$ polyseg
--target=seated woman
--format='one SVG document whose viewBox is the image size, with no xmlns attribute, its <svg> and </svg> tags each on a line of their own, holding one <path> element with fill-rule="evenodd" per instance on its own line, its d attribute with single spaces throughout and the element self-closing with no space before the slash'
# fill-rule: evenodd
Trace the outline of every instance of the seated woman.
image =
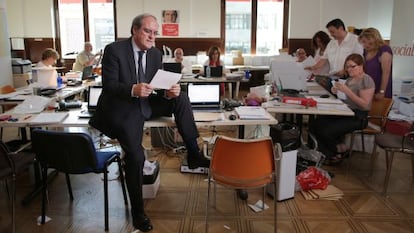
<svg viewBox="0 0 414 233">
<path fill-rule="evenodd" d="M 208 61 L 207 59 L 203 64 L 203 68 L 205 66 L 215 67 L 220 66 L 222 66 L 224 70 L 224 61 L 220 59 L 220 54 L 221 56 L 220 50 L 217 46 L 214 46 L 210 47 L 207 53 L 208 57 Z M 225 88 L 224 83 L 221 83 L 220 85 L 220 89 L 221 95 L 223 95 L 225 91 Z M 205 75 L 204 72 L 204 70 L 203 69 L 200 73 L 201 75 Z M 223 73 L 227 72 L 223 70 Z"/>
<path fill-rule="evenodd" d="M 349 150 L 343 141 L 345 135 L 359 129 L 362 129 L 366 127 L 368 123 L 367 116 L 371 106 L 375 88 L 375 84 L 371 77 L 364 72 L 364 60 L 362 56 L 358 54 L 351 54 L 345 59 L 344 69 L 346 70 L 348 77 L 345 83 L 336 82 L 331 91 L 335 94 L 342 92 L 345 96 L 344 102 L 352 109 L 355 115 L 350 117 L 344 116 L 319 116 L 310 126 L 310 131 L 315 135 L 319 145 L 319 149 L 327 158 L 328 164 L 336 164 L 342 161 L 343 158 L 347 156 Z"/>
</svg>

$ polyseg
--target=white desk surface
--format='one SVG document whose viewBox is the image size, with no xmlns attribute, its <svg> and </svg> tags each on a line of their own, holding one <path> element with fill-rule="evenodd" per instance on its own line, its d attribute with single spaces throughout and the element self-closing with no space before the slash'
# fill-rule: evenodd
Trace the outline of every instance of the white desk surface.
<svg viewBox="0 0 414 233">
<path fill-rule="evenodd" d="M 82 85 L 76 86 L 67 86 L 55 92 L 57 93 L 49 97 L 53 100 L 57 100 L 58 101 L 66 98 L 80 93 L 86 89 L 89 87 L 87 86 L 95 85 L 96 83 L 92 81 L 86 81 L 88 82 L 84 82 Z M 18 98 L 18 95 L 27 95 L 29 98 L 31 94 L 32 95 L 33 91 L 33 87 L 31 86 L 28 86 L 20 88 L 15 92 L 16 96 L 15 97 L 11 97 L 6 99 L 0 99 L 0 104 L 18 104 L 22 102 L 23 100 Z"/>
<path fill-rule="evenodd" d="M 189 78 L 185 77 L 180 79 L 180 83 L 221 83 L 233 83 L 244 82 L 248 82 L 249 80 L 244 78 L 240 79 L 235 79 L 237 78 L 232 79 L 232 78 L 227 79 L 225 76 L 219 77 L 208 77 L 210 78 L 199 76 L 198 78 L 188 77 Z"/>
<path fill-rule="evenodd" d="M 279 123 L 269 112 L 267 116 L 270 119 L 248 120 L 242 120 L 238 119 L 234 120 L 229 120 L 228 116 L 232 112 L 224 112 L 222 118 L 217 120 L 211 121 L 196 121 L 196 125 L 199 127 L 208 126 L 231 126 L 254 125 L 271 125 Z M 88 118 L 79 118 L 80 113 L 82 109 L 73 109 L 67 113 L 69 113 L 68 117 L 61 122 L 57 123 L 53 123 L 42 125 L 35 125 L 38 126 L 61 127 L 89 127 Z M 11 117 L 19 119 L 13 122 L 7 121 L 0 121 L 0 127 L 28 127 L 32 126 L 30 122 L 31 118 L 37 114 L 15 114 Z M 175 126 L 174 117 L 160 117 L 162 118 L 157 118 L 146 121 L 144 127 L 162 127 Z M 26 119 L 28 115 L 32 116 L 30 118 Z M 220 113 L 217 113 L 219 117 Z"/>
<path fill-rule="evenodd" d="M 308 107 L 300 105 L 293 104 L 289 104 L 273 102 L 269 102 L 264 104 L 264 106 L 269 113 L 285 113 L 292 114 L 315 115 L 326 115 L 349 116 L 353 116 L 354 112 L 345 104 L 318 103 L 316 107 Z M 335 98 L 327 91 L 316 82 L 307 82 L 306 85 L 308 90 L 308 94 L 303 94 L 310 99 L 312 96 L 318 97 L 323 94 L 329 94 L 331 98 Z"/>
</svg>

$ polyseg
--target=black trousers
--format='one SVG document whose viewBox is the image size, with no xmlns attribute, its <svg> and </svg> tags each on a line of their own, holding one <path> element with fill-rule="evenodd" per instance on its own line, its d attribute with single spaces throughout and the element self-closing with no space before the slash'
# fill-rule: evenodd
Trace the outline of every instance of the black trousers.
<svg viewBox="0 0 414 233">
<path fill-rule="evenodd" d="M 367 126 L 368 122 L 367 117 L 368 113 L 367 111 L 353 110 L 356 116 L 318 116 L 310 125 L 310 131 L 316 138 L 318 142 L 319 151 L 323 153 L 328 159 L 334 156 L 338 153 L 336 145 L 342 143 L 346 134 L 351 133 L 355 130 L 363 129 Z"/>
<path fill-rule="evenodd" d="M 135 116 L 132 114 L 126 117 L 133 117 L 136 124 L 132 125 L 126 125 L 117 138 L 125 154 L 125 166 L 124 166 L 126 182 L 130 199 L 132 218 L 139 218 L 144 216 L 144 203 L 142 194 L 143 176 L 143 169 L 145 158 L 144 149 L 142 146 L 143 130 L 145 119 L 141 116 Z M 151 97 L 149 102 L 152 110 L 152 117 L 167 116 L 174 114 L 177 128 L 184 140 L 197 140 L 199 134 L 195 124 L 191 106 L 188 97 L 185 93 L 181 93 L 177 98 L 169 99 L 164 98 L 162 95 L 152 96 Z"/>
</svg>

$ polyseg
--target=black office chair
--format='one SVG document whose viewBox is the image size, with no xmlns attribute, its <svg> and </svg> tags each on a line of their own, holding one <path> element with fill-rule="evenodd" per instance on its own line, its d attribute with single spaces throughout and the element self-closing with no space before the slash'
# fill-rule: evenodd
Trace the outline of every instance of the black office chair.
<svg viewBox="0 0 414 233">
<path fill-rule="evenodd" d="M 32 153 L 24 152 L 20 151 L 26 147 L 22 147 L 21 150 L 12 153 L 4 142 L 0 141 L 0 180 L 5 180 L 7 189 L 9 195 L 10 197 L 9 189 L 7 185 L 7 180 L 11 179 L 12 186 L 11 188 L 12 210 L 12 232 L 15 233 L 15 213 L 16 191 L 16 176 L 21 173 L 27 170 L 30 165 L 34 163 L 35 159 L 35 155 Z"/>
<path fill-rule="evenodd" d="M 37 158 L 40 163 L 42 168 L 43 186 L 43 195 L 42 204 L 41 223 L 44 224 L 45 220 L 47 196 L 47 172 L 48 168 L 53 168 L 66 174 L 66 178 L 70 199 L 73 200 L 73 196 L 70 181 L 69 174 L 104 173 L 104 198 L 105 220 L 105 231 L 109 230 L 108 215 L 108 166 L 113 162 L 117 162 L 119 167 L 119 175 L 122 187 L 125 205 L 128 205 L 125 186 L 124 177 L 122 169 L 120 154 L 118 151 L 97 151 L 91 137 L 87 133 L 41 130 L 43 129 L 37 129 L 32 132 L 32 146 Z"/>
</svg>

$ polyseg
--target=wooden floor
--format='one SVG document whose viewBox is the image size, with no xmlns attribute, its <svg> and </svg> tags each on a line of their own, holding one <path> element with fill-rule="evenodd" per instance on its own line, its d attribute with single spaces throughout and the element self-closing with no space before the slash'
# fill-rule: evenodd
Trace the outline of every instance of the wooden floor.
<svg viewBox="0 0 414 233">
<path fill-rule="evenodd" d="M 306 201 L 299 192 L 293 199 L 278 202 L 277 226 L 278 232 L 289 233 L 330 233 L 334 232 L 357 233 L 414 232 L 414 187 L 412 181 L 410 156 L 401 154 L 396 155 L 390 182 L 388 196 L 382 196 L 381 193 L 385 169 L 383 152 L 380 151 L 373 175 L 368 178 L 369 158 L 367 154 L 356 153 L 352 163 L 350 175 L 346 176 L 346 162 L 337 167 L 323 167 L 335 174 L 332 183 L 345 192 L 344 198 L 337 201 Z M 27 173 L 18 177 L 17 198 L 17 232 L 42 232 L 46 233 L 73 232 L 79 233 L 96 232 L 104 232 L 103 190 L 102 177 L 94 174 L 71 177 L 75 200 L 71 202 L 68 197 L 64 176 L 60 174 L 49 185 L 49 204 L 47 215 L 52 221 L 40 226 L 35 222 L 40 213 L 41 197 L 37 196 L 29 205 L 23 207 L 20 203 L 22 199 L 32 188 L 31 173 Z M 205 202 L 206 198 L 206 175 L 179 173 L 180 163 L 185 154 L 175 154 L 170 150 L 152 148 L 146 136 L 146 146 L 151 149 L 148 154 L 149 160 L 158 160 L 161 165 L 161 183 L 156 198 L 145 200 L 145 208 L 154 225 L 153 233 L 196 233 L 204 231 Z M 264 202 L 271 207 L 262 213 L 255 213 L 246 204 L 252 204 L 260 199 L 260 191 L 249 191 L 249 199 L 245 201 L 239 200 L 234 190 L 218 188 L 217 210 L 210 209 L 212 214 L 210 232 L 258 233 L 273 232 L 274 227 L 272 220 L 273 215 L 272 200 L 269 196 Z M 129 210 L 123 203 L 119 180 L 112 180 L 109 185 L 109 232 L 133 232 Z M 0 232 L 11 232 L 11 203 L 8 198 L 4 183 L 0 184 Z M 219 128 L 217 133 L 236 134 L 236 128 Z M 202 129 L 203 136 L 210 136 L 210 129 Z M 8 132 L 6 138 L 17 136 L 16 132 Z"/>
</svg>

